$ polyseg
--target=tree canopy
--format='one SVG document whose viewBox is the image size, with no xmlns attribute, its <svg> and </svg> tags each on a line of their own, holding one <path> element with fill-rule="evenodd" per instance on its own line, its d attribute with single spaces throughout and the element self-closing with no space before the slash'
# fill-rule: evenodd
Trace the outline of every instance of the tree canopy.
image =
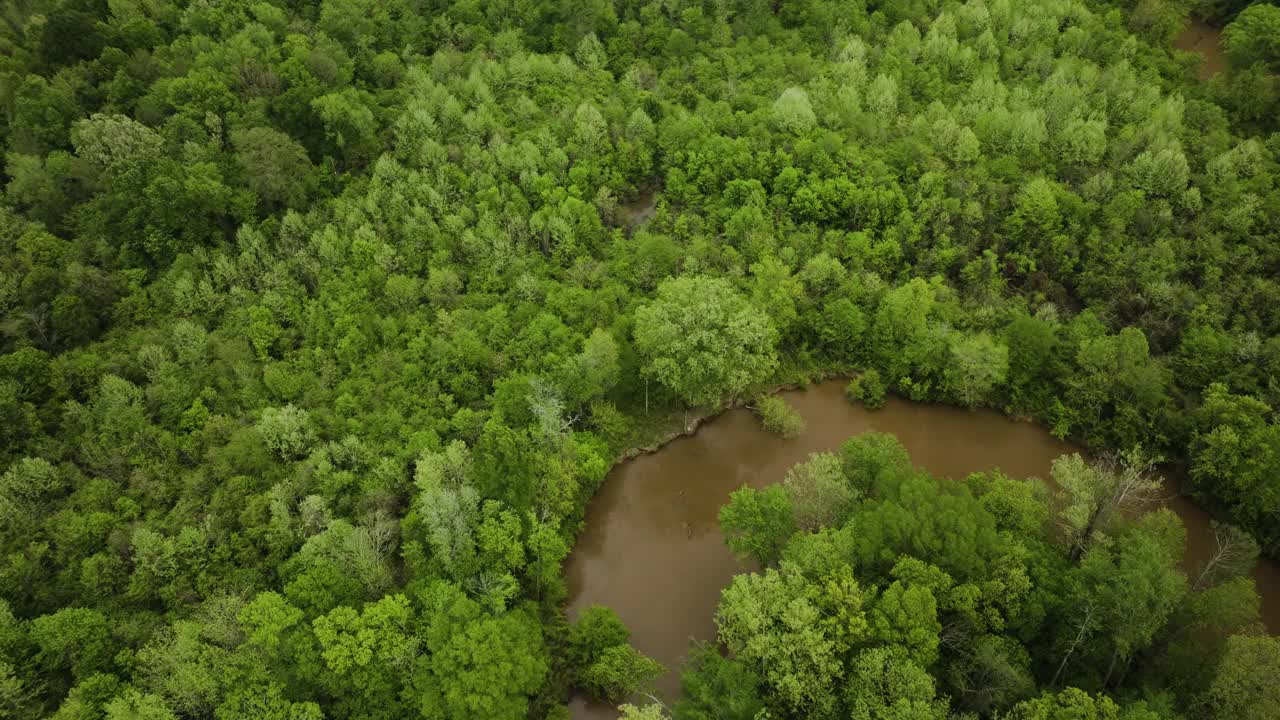
<svg viewBox="0 0 1280 720">
<path fill-rule="evenodd" d="M 670 434 L 695 413 L 754 400 L 771 387 L 836 374 L 858 378 L 850 394 L 874 408 L 889 394 L 1034 419 L 1099 453 L 1143 450 L 1187 471 L 1187 492 L 1227 526 L 1213 564 L 1186 587 L 1165 560 L 1176 532 L 1164 519 L 1132 524 L 1124 467 L 1064 466 L 1066 515 L 995 477 L 947 486 L 912 470 L 900 447 L 882 437 L 809 462 L 778 488 L 737 493 L 722 514 L 731 549 L 768 567 L 734 585 L 719 620 L 738 657 L 694 661 L 684 714 L 931 717 L 943 706 L 986 714 L 1179 712 L 1197 718 L 1238 705 L 1270 651 L 1243 628 L 1251 604 L 1240 558 L 1280 555 L 1280 125 L 1275 6 L 1238 0 L 988 0 L 861 2 L 253 0 L 12 0 L 0 12 L 0 716 L 28 718 L 262 718 L 560 717 L 574 691 L 615 697 L 646 688 L 654 669 L 608 622 L 565 618 L 562 564 L 613 461 Z M 1228 68 L 1206 83 L 1170 40 L 1192 12 L 1223 26 Z M 799 428 L 775 402 L 762 412 L 785 435 Z M 1046 521 L 1070 534 L 1070 550 L 1038 531 Z M 629 714 L 663 714 L 636 693 Z"/>
<path fill-rule="evenodd" d="M 1055 462 L 1056 498 L 995 472 L 975 474 L 961 484 L 912 469 L 892 436 L 869 434 L 848 439 L 830 473 L 833 483 L 869 488 L 863 497 L 826 493 L 805 498 L 827 512 L 803 511 L 814 523 L 792 522 L 788 539 L 779 523 L 765 524 L 748 512 L 794 479 L 762 491 L 738 490 L 720 516 L 730 548 L 760 552 L 748 542 L 769 532 L 770 568 L 737 576 L 722 595 L 717 613 L 718 641 L 729 659 L 713 659 L 703 647 L 685 671 L 686 696 L 674 707 L 674 718 L 706 718 L 706 707 L 756 707 L 781 717 L 894 719 L 951 717 L 1128 719 L 1219 718 L 1224 711 L 1250 718 L 1274 714 L 1277 708 L 1268 674 L 1275 674 L 1275 637 L 1259 633 L 1257 596 L 1245 565 L 1224 566 L 1193 585 L 1181 569 L 1184 529 L 1170 510 L 1143 512 L 1119 496 L 1140 491 L 1145 472 L 1132 453 L 1121 465 L 1066 455 Z M 791 473 L 812 473 L 824 455 L 798 464 Z M 1048 522 L 1056 514 L 1067 532 Z"/>
</svg>

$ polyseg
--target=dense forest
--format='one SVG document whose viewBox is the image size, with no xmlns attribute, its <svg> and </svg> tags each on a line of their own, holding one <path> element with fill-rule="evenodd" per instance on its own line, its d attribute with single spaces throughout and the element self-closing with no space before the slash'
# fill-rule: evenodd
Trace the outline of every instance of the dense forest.
<svg viewBox="0 0 1280 720">
<path fill-rule="evenodd" d="M 1013 480 L 997 472 L 975 474 L 962 481 L 940 480 L 914 468 L 893 435 L 869 433 L 848 440 L 837 453 L 817 453 L 791 469 L 782 483 L 763 490 L 740 489 L 720 513 L 730 546 L 767 569 L 737 577 L 723 595 L 716 619 L 727 656 L 703 647 L 695 652 L 674 717 L 693 720 L 781 717 L 923 720 L 976 717 L 1032 719 L 1274 718 L 1280 699 L 1274 682 L 1280 667 L 1280 642 L 1258 631 L 1258 597 L 1246 573 L 1257 556 L 1245 537 L 1221 535 L 1217 551 L 1193 578 L 1181 572 L 1185 531 L 1171 511 L 1140 512 L 1163 491 L 1147 457 L 1129 451 L 1092 464 L 1077 454 L 1060 456 L 1052 466 L 1053 494 L 1043 482 Z M 638 707 L 629 716 L 646 717 Z"/>
<path fill-rule="evenodd" d="M 0 181 L 0 717 L 119 720 L 564 717 L 573 690 L 624 700 L 656 672 L 607 608 L 566 619 L 561 566 L 582 524 L 584 507 L 617 457 L 692 418 L 775 385 L 833 373 L 858 376 L 852 394 L 873 404 L 885 393 L 1033 418 L 1111 459 L 1098 465 L 1068 455 L 1053 470 L 1059 494 L 992 473 L 946 483 L 915 470 L 891 437 L 866 436 L 799 466 L 777 489 L 737 493 L 722 515 L 731 546 L 763 564 L 724 591 L 717 644 L 694 651 L 680 704 L 629 706 L 627 715 L 648 718 L 1280 718 L 1280 642 L 1261 631 L 1248 565 L 1257 553 L 1280 557 L 1280 6 L 1231 0 L 896 0 L 457 0 L 8 0 L 0 10 Z M 1131 512 L 1152 490 L 1156 461 L 1185 472 L 1185 491 L 1221 520 L 1221 551 L 1196 576 L 1178 569 L 1184 530 L 1166 513 Z M 1223 27 L 1228 70 L 1200 83 L 1196 56 L 1170 49 L 1191 12 Z"/>
</svg>

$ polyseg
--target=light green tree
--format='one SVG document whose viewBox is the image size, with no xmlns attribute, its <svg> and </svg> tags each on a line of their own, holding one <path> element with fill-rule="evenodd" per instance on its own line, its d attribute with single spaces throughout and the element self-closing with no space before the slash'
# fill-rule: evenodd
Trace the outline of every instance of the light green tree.
<svg viewBox="0 0 1280 720">
<path fill-rule="evenodd" d="M 44 458 L 23 458 L 9 467 L 0 478 L 0 519 L 7 527 L 17 527 L 19 523 L 25 521 L 28 515 L 36 510 L 41 502 L 49 499 L 63 488 L 64 483 L 57 469 Z"/>
<path fill-rule="evenodd" d="M 375 668 L 388 664 L 402 664 L 410 659 L 414 651 L 414 641 L 408 633 L 412 612 L 406 597 L 402 595 L 389 595 L 374 603 L 369 603 L 360 611 L 350 607 L 340 607 L 316 619 L 311 626 L 322 649 L 321 654 L 328 669 L 339 676 L 376 672 Z"/>
<path fill-rule="evenodd" d="M 309 413 L 305 410 L 289 404 L 283 407 L 264 409 L 256 427 L 265 445 L 285 459 L 292 459 L 302 456 L 309 448 L 314 441 L 314 432 L 311 427 Z"/>
<path fill-rule="evenodd" d="M 499 720 L 515 720 L 526 716 L 530 698 L 541 685 L 549 667 L 539 624 L 535 618 L 522 609 L 495 616 L 480 615 L 460 625 L 454 620 L 437 616 L 431 621 L 441 626 L 429 632 L 428 648 L 431 653 L 420 706 L 424 717 L 456 720 L 483 717 Z"/>
<path fill-rule="evenodd" d="M 581 351 L 564 362 L 557 377 L 559 385 L 565 389 L 565 400 L 573 407 L 603 396 L 617 384 L 620 374 L 618 343 L 608 331 L 597 328 L 583 341 Z"/>
<path fill-rule="evenodd" d="M 867 105 L 877 117 L 881 123 L 887 123 L 897 111 L 898 101 L 898 82 L 893 78 L 880 73 L 871 83 L 867 91 Z"/>
<path fill-rule="evenodd" d="M 177 715 L 167 706 L 162 698 L 153 694 L 144 694 L 133 688 L 129 688 L 125 692 L 109 701 L 105 707 L 105 719 L 110 720 L 177 720 Z"/>
<path fill-rule="evenodd" d="M 845 694 L 851 720 L 943 720 L 949 716 L 946 700 L 937 700 L 934 679 L 899 646 L 889 645 L 863 650 L 851 660 L 845 687 Z"/>
<path fill-rule="evenodd" d="M 641 371 L 645 377 L 658 380 L 690 406 L 713 406 L 726 397 L 733 398 L 768 377 L 777 367 L 776 349 L 777 332 L 767 316 L 748 302 L 726 280 L 699 276 L 683 276 L 661 282 L 656 300 L 636 310 L 634 334 L 637 348 L 644 360 Z"/>
<path fill-rule="evenodd" d="M 764 574 L 738 575 L 724 592 L 716 616 L 720 639 L 736 657 L 755 668 L 782 706 L 795 715 L 812 718 L 829 718 L 836 709 L 837 683 L 842 671 L 836 645 L 822 630 L 822 610 L 808 598 L 808 585 L 804 578 L 788 570 L 767 569 Z"/>
<path fill-rule="evenodd" d="M 991 397 L 993 390 L 1004 382 L 1008 374 L 1009 360 L 1007 347 L 986 332 L 970 335 L 955 335 L 950 342 L 950 361 L 944 373 L 947 383 L 965 406 L 972 407 Z"/>
<path fill-rule="evenodd" d="M 757 400 L 754 408 L 765 429 L 787 439 L 793 439 L 803 434 L 806 428 L 806 423 L 803 417 L 782 397 L 775 395 L 768 395 Z"/>
<path fill-rule="evenodd" d="M 767 255 L 750 266 L 752 275 L 751 300 L 759 309 L 768 314 L 780 335 L 784 338 L 798 320 L 797 303 L 803 296 L 804 290 L 801 281 L 792 274 L 791 269 L 772 255 Z"/>
<path fill-rule="evenodd" d="M 811 532 L 825 526 L 835 526 L 850 511 L 857 494 L 846 481 L 839 456 L 830 452 L 813 453 L 809 458 L 789 469 L 783 483 L 790 502 L 795 523 L 799 529 Z"/>
<path fill-rule="evenodd" d="M 872 324 L 873 352 L 877 365 L 885 370 L 891 383 L 898 383 L 901 379 L 930 365 L 936 360 L 935 355 L 940 348 L 935 347 L 929 329 L 930 315 L 936 303 L 935 290 L 923 279 L 915 278 L 907 283 L 888 292 L 881 301 Z"/>
<path fill-rule="evenodd" d="M 426 538 L 435 558 L 452 577 L 461 581 L 477 570 L 475 566 L 477 543 L 476 532 L 481 520 L 481 504 L 480 495 L 471 483 L 471 454 L 465 443 L 455 440 L 441 451 L 424 453 L 419 459 L 415 471 L 415 482 L 419 488 L 418 505 L 424 524 Z"/>
<path fill-rule="evenodd" d="M 246 635 L 246 640 L 269 652 L 279 649 L 286 638 L 286 633 L 299 624 L 303 617 L 302 611 L 292 606 L 278 593 L 267 591 L 259 594 L 240 611 L 237 618 Z"/>
<path fill-rule="evenodd" d="M 315 98 L 311 103 L 312 108 L 323 124 L 326 135 L 349 165 L 367 162 L 377 150 L 378 144 L 377 137 L 378 123 L 371 107 L 372 99 L 368 93 L 347 86 L 341 90 Z"/>
<path fill-rule="evenodd" d="M 1157 197 L 1174 197 L 1186 188 L 1190 173 L 1187 159 L 1179 147 L 1165 147 L 1157 150 L 1147 150 L 1139 154 L 1128 168 L 1133 185 Z"/>
<path fill-rule="evenodd" d="M 846 440 L 840 447 L 839 453 L 845 478 L 855 490 L 865 495 L 874 495 L 878 490 L 878 485 L 892 476 L 901 474 L 912 469 L 910 456 L 895 435 L 882 432 L 866 432 Z"/>
<path fill-rule="evenodd" d="M 653 703 L 641 706 L 637 706 L 630 704 L 625 704 L 618 707 L 620 714 L 620 720 L 667 720 L 668 717 L 662 706 Z"/>
<path fill-rule="evenodd" d="M 1068 718 L 1084 720 L 1119 720 L 1119 708 L 1107 695 L 1092 696 L 1077 688 L 1069 687 L 1059 692 L 1046 691 L 1041 697 L 1024 701 L 1013 707 L 1007 717 L 1011 720 L 1064 720 Z"/>
<path fill-rule="evenodd" d="M 896 581 L 883 591 L 868 614 L 868 621 L 873 637 L 882 642 L 902 646 L 911 660 L 924 668 L 932 665 L 938 656 L 939 636 L 943 628 L 937 617 L 937 603 L 931 591 L 925 586 Z"/>
<path fill-rule="evenodd" d="M 159 157 L 163 146 L 163 138 L 153 130 L 123 115 L 95 113 L 87 119 L 78 121 L 72 129 L 71 137 L 79 156 L 115 176 L 142 171 Z"/>
<path fill-rule="evenodd" d="M 1119 514 L 1140 508 L 1154 501 L 1162 490 L 1161 480 L 1153 471 L 1153 461 L 1137 447 L 1129 451 L 1097 463 L 1088 463 L 1077 453 L 1061 456 L 1054 461 L 1050 475 L 1059 489 L 1062 503 L 1060 517 L 1068 532 L 1072 558 L 1077 559 L 1089 548 L 1098 533 L 1106 528 L 1109 522 Z"/>
<path fill-rule="evenodd" d="M 798 87 L 790 87 L 785 90 L 773 104 L 773 116 L 775 124 L 783 131 L 798 135 L 804 134 L 813 128 L 816 123 L 816 117 L 807 92 L 803 89 Z"/>
<path fill-rule="evenodd" d="M 603 69 L 607 61 L 607 56 L 604 48 L 594 32 L 588 32 L 579 42 L 574 53 L 575 60 L 581 67 L 591 70 Z"/>
</svg>

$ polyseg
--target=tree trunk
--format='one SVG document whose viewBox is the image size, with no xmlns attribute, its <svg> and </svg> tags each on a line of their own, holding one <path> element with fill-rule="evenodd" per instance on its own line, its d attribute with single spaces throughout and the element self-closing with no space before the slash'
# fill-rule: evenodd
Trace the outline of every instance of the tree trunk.
<svg viewBox="0 0 1280 720">
<path fill-rule="evenodd" d="M 1054 675 L 1050 685 L 1052 687 L 1057 687 L 1061 676 L 1070 658 L 1079 644 L 1084 638 L 1085 634 L 1090 626 L 1094 607 L 1090 606 L 1087 610 L 1085 618 L 1081 622 L 1076 636 L 1065 654 Z"/>
<path fill-rule="evenodd" d="M 1115 668 L 1119 653 L 1117 648 L 1113 653 L 1106 675 L 1104 679 L 1103 686 L 1105 688 L 1110 686 L 1110 681 Z"/>
<path fill-rule="evenodd" d="M 1127 657 L 1121 668 L 1119 677 L 1117 678 L 1116 687 L 1122 686 L 1132 665 L 1132 657 Z"/>
<path fill-rule="evenodd" d="M 1080 559 L 1087 548 L 1103 514 L 1104 505 L 1099 505 L 1090 516 L 1089 520 L 1082 532 L 1080 537 L 1071 550 L 1070 559 L 1071 563 L 1077 563 Z"/>
</svg>

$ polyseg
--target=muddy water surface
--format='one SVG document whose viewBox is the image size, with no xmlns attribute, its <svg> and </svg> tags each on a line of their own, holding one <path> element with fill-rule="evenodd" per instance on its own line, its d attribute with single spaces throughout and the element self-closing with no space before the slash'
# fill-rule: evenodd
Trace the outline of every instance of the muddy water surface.
<svg viewBox="0 0 1280 720">
<path fill-rule="evenodd" d="M 998 468 L 1014 478 L 1047 477 L 1053 458 L 1079 449 L 1053 438 L 1039 425 L 1013 421 L 993 412 L 977 412 L 892 399 L 880 411 L 868 411 L 845 400 L 842 381 L 830 381 L 784 395 L 806 419 L 809 430 L 797 440 L 785 441 L 764 431 L 748 410 L 733 410 L 702 426 L 695 435 L 676 440 L 658 451 L 616 467 L 589 506 L 585 528 L 566 566 L 570 617 L 593 603 L 613 607 L 631 630 L 633 646 L 672 669 L 659 683 L 659 692 L 669 703 L 678 692 L 678 669 L 692 639 L 711 640 L 715 635 L 714 612 L 721 592 L 735 574 L 752 568 L 736 560 L 724 545 L 715 517 L 731 491 L 745 484 L 757 487 L 780 481 L 789 467 L 816 451 L 836 449 L 847 437 L 871 430 L 894 433 L 909 452 L 913 462 L 935 474 L 959 479 L 973 472 Z M 1188 567 L 1196 567 L 1212 547 L 1207 515 L 1178 496 L 1168 502 L 1188 527 Z M 1280 567 L 1266 563 L 1253 572 L 1264 599 L 1264 615 L 1271 632 L 1280 631 Z M 573 717 L 585 719 L 618 717 L 611 707 L 587 703 L 580 698 L 573 701 Z"/>
<path fill-rule="evenodd" d="M 639 192 L 636 198 L 619 206 L 619 216 L 624 226 L 630 230 L 640 227 L 654 217 L 657 207 L 657 192 L 651 188 Z"/>
<path fill-rule="evenodd" d="M 1183 51 L 1200 53 L 1204 58 L 1200 68 L 1200 79 L 1206 80 L 1227 67 L 1221 44 L 1221 30 L 1196 19 L 1192 19 L 1187 26 L 1174 40 L 1174 47 Z"/>
</svg>

